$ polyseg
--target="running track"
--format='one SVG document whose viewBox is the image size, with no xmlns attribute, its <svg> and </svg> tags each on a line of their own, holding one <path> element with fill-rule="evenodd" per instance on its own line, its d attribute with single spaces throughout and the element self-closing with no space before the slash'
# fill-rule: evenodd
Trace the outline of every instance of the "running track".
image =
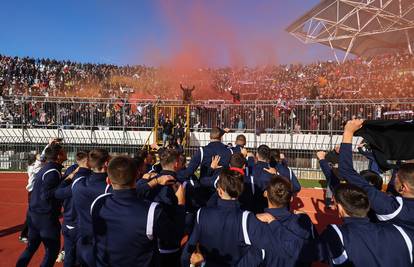
<svg viewBox="0 0 414 267">
<path fill-rule="evenodd" d="M 15 265 L 16 261 L 20 254 L 25 249 L 25 244 L 19 242 L 18 237 L 23 224 L 27 207 L 27 194 L 25 187 L 27 180 L 27 175 L 23 173 L 0 173 L 0 267 L 10 267 Z M 307 212 L 315 224 L 319 232 L 326 227 L 327 224 L 340 222 L 336 212 L 331 210 L 325 211 L 323 199 L 324 192 L 320 189 L 303 189 L 295 200 L 293 206 L 294 209 Z M 35 255 L 30 266 L 39 266 L 42 257 L 44 252 L 42 247 Z M 60 263 L 55 266 L 63 266 Z"/>
</svg>

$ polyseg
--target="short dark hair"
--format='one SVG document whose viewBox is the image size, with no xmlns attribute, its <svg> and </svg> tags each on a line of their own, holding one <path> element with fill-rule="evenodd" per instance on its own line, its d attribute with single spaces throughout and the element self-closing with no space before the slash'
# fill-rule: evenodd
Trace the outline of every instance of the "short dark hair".
<svg viewBox="0 0 414 267">
<path fill-rule="evenodd" d="M 406 163 L 401 165 L 397 173 L 400 180 L 402 182 L 408 183 L 410 186 L 410 187 L 414 189 L 414 163 Z"/>
<path fill-rule="evenodd" d="M 138 169 L 136 164 L 132 158 L 125 156 L 118 156 L 109 161 L 107 173 L 108 171 L 108 177 L 110 178 L 111 182 L 121 185 L 128 185 L 134 183 L 136 179 L 137 169 Z"/>
<path fill-rule="evenodd" d="M 263 159 L 266 160 L 270 160 L 271 149 L 266 145 L 260 145 L 257 150 L 258 155 Z"/>
<path fill-rule="evenodd" d="M 221 173 L 220 174 L 219 179 L 217 183 L 217 187 L 222 189 L 223 190 L 232 198 L 238 198 L 241 194 L 243 192 L 244 184 L 243 176 L 239 172 L 227 169 L 223 169 Z"/>
<path fill-rule="evenodd" d="M 147 150 L 143 149 L 141 150 L 140 150 L 134 155 L 135 156 L 133 157 L 138 156 L 144 159 L 148 156 L 149 152 Z"/>
<path fill-rule="evenodd" d="M 293 195 L 292 190 L 292 184 L 285 178 L 281 176 L 277 175 L 273 175 L 270 180 L 266 188 L 267 193 L 267 197 L 270 203 L 280 207 L 284 207 L 288 206 L 291 201 Z"/>
<path fill-rule="evenodd" d="M 88 152 L 84 151 L 78 151 L 76 154 L 75 159 L 76 161 L 80 161 L 85 159 L 88 158 Z"/>
<path fill-rule="evenodd" d="M 246 163 L 246 159 L 244 157 L 241 153 L 235 153 L 231 156 L 230 161 L 230 166 L 232 167 L 239 168 L 243 168 L 243 167 Z"/>
<path fill-rule="evenodd" d="M 335 201 L 342 206 L 348 215 L 352 217 L 366 217 L 368 212 L 370 208 L 370 205 L 367 193 L 362 189 L 354 185 L 350 184 L 341 184 L 337 186 L 334 195 Z"/>
<path fill-rule="evenodd" d="M 51 144 L 45 150 L 45 152 L 44 156 L 46 161 L 55 161 L 57 160 L 60 153 L 63 148 L 60 144 Z"/>
<path fill-rule="evenodd" d="M 173 149 L 165 149 L 160 155 L 160 162 L 162 167 L 165 168 L 165 166 L 167 166 L 175 162 L 177 162 L 178 159 L 179 161 L 179 152 Z"/>
<path fill-rule="evenodd" d="M 360 174 L 362 177 L 376 188 L 379 190 L 382 190 L 383 183 L 383 179 L 376 173 L 372 171 L 368 170 L 364 170 L 360 172 Z"/>
<path fill-rule="evenodd" d="M 246 145 L 246 139 L 245 135 L 241 134 L 237 136 L 236 139 L 236 144 L 238 144 L 238 143 L 243 146 Z"/>
<path fill-rule="evenodd" d="M 88 156 L 89 164 L 91 168 L 95 168 L 100 169 L 104 167 L 106 161 L 107 162 L 109 159 L 109 155 L 108 151 L 104 149 L 98 148 L 99 149 L 94 149 L 90 151 Z"/>
<path fill-rule="evenodd" d="M 133 160 L 133 161 L 136 165 L 136 166 L 138 169 L 144 165 L 144 158 L 138 155 L 135 155 L 132 160 Z"/>
<path fill-rule="evenodd" d="M 271 149 L 270 156 L 270 161 L 274 162 L 278 162 L 280 159 L 280 154 L 281 154 L 280 150 L 276 149 Z"/>
<path fill-rule="evenodd" d="M 210 139 L 220 139 L 223 135 L 223 131 L 218 127 L 213 127 L 210 132 Z"/>
<path fill-rule="evenodd" d="M 179 160 L 182 166 L 185 166 L 186 164 L 187 159 L 186 159 L 185 155 L 181 154 L 179 156 Z"/>
</svg>

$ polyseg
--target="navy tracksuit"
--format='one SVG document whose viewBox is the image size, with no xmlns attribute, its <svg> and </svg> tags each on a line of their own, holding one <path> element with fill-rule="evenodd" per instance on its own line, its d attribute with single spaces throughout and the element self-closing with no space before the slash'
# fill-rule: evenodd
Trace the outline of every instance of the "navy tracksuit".
<svg viewBox="0 0 414 267">
<path fill-rule="evenodd" d="M 78 172 L 75 175 L 72 180 L 63 180 L 55 192 L 55 198 L 63 200 L 63 207 L 64 209 L 63 216 L 62 233 L 64 237 L 64 247 L 65 255 L 64 266 L 70 267 L 74 265 L 76 261 L 76 244 L 78 237 L 78 222 L 77 213 L 74 207 L 72 197 L 72 188 L 73 184 L 76 184 L 78 179 L 84 179 L 91 174 L 91 170 L 84 168 L 79 168 Z"/>
<path fill-rule="evenodd" d="M 268 231 L 268 225 L 257 221 L 253 221 L 254 223 L 247 222 L 249 215 L 248 211 L 243 212 L 237 200 L 225 200 L 219 199 L 216 207 L 209 207 L 201 208 L 197 213 L 195 227 L 183 252 L 182 259 L 182 266 L 189 266 L 189 261 L 191 254 L 196 248 L 198 242 L 201 252 L 204 257 L 206 263 L 205 267 L 220 266 L 235 266 L 244 255 L 251 249 L 258 249 L 273 245 L 270 241 Z"/>
<path fill-rule="evenodd" d="M 366 157 L 369 161 L 368 169 L 373 172 L 377 173 L 379 175 L 383 174 L 376 160 L 372 151 L 365 150 L 362 148 L 358 148 L 358 152 L 362 155 Z"/>
<path fill-rule="evenodd" d="M 228 167 L 229 165 L 230 159 L 233 152 L 229 147 L 218 141 L 213 141 L 215 142 L 211 142 L 206 146 L 202 147 L 195 153 L 190 162 L 187 168 L 178 172 L 178 177 L 188 177 L 195 173 L 195 172 L 200 165 L 200 178 L 211 175 L 209 172 L 211 163 L 213 157 L 217 155 L 221 157 L 219 164 L 224 167 Z"/>
<path fill-rule="evenodd" d="M 42 242 L 45 247 L 45 255 L 41 264 L 42 267 L 49 266 L 53 266 L 60 250 L 60 227 L 59 217 L 62 204 L 61 201 L 55 198 L 55 192 L 61 181 L 61 171 L 63 166 L 54 162 L 47 162 L 44 166 L 36 175 L 29 206 L 29 242 L 25 250 L 20 257 L 16 265 L 18 267 L 28 265 L 32 257 Z"/>
<path fill-rule="evenodd" d="M 252 162 L 251 157 L 248 160 L 250 167 L 252 170 L 251 178 L 260 190 L 260 192 L 255 192 L 255 205 L 254 209 L 255 213 L 263 212 L 264 208 L 267 207 L 267 200 L 264 198 L 263 193 L 265 191 L 268 184 L 272 176 L 273 175 L 264 170 L 271 167 L 269 162 L 259 161 L 251 167 Z M 276 167 L 280 175 L 291 181 L 293 189 L 292 191 L 296 193 L 300 191 L 301 187 L 296 177 L 290 169 L 282 164 L 278 164 Z"/>
<path fill-rule="evenodd" d="M 277 162 L 276 164 L 270 164 L 270 166 L 276 168 L 278 172 L 281 176 L 286 178 L 291 182 L 293 190 L 294 193 L 298 193 L 301 189 L 301 186 L 295 174 L 292 170 L 292 169 L 287 166 L 286 164 Z"/>
<path fill-rule="evenodd" d="M 63 177 L 64 178 L 66 178 L 68 176 L 80 166 L 76 163 L 74 164 L 73 164 L 66 169 L 64 174 Z"/>
<path fill-rule="evenodd" d="M 83 265 L 90 266 L 94 266 L 95 261 L 93 251 L 93 239 L 92 222 L 90 214 L 90 207 L 95 198 L 109 190 L 109 187 L 106 182 L 107 174 L 105 173 L 93 173 L 89 176 L 78 180 L 72 185 L 72 194 L 73 204 L 78 216 L 79 238 L 76 245 L 76 252 L 78 259 Z"/>
<path fill-rule="evenodd" d="M 368 218 L 348 217 L 344 219 L 344 224 L 340 226 L 335 225 L 331 225 L 322 233 L 321 238 L 323 241 L 325 252 L 331 266 L 382 266 L 386 267 L 393 266 L 413 266 L 412 254 L 409 250 L 409 244 L 412 246 L 413 239 L 409 239 L 406 229 L 391 224 L 377 223 L 371 223 Z"/>
<path fill-rule="evenodd" d="M 171 185 L 167 186 L 158 185 L 152 189 L 148 185 L 149 180 L 139 179 L 137 182 L 137 195 L 140 199 L 144 199 L 150 201 L 160 203 L 169 217 L 172 218 L 176 217 L 177 213 L 179 214 L 183 211 L 185 211 L 185 207 L 178 206 L 178 201 L 174 190 Z M 160 266 L 175 266 L 180 267 L 180 241 L 171 243 L 167 241 L 159 240 L 158 245 L 158 249 L 160 264 Z M 156 176 L 152 178 L 155 179 L 163 175 L 169 175 L 175 177 L 176 179 L 177 175 L 174 171 L 163 170 Z M 180 230 L 181 238 L 184 234 L 184 225 Z"/>
<path fill-rule="evenodd" d="M 318 235 L 314 226 L 309 217 L 305 214 L 293 214 L 286 208 L 271 208 L 264 211 L 274 216 L 276 220 L 269 224 L 269 235 L 272 241 L 273 246 L 266 246 L 264 260 L 261 253 L 254 251 L 247 254 L 239 266 L 265 266 L 274 267 L 278 266 L 282 267 L 287 266 L 310 266 L 312 262 L 320 259 L 320 253 L 318 245 Z M 250 224 L 257 224 L 257 219 L 250 215 L 248 221 L 248 227 L 251 227 Z"/>
<path fill-rule="evenodd" d="M 242 194 L 239 196 L 238 200 L 240 204 L 240 209 L 245 210 L 251 211 L 253 212 L 256 205 L 255 200 L 256 202 L 255 194 L 261 192 L 258 186 L 254 182 L 252 177 L 244 175 L 244 188 Z M 201 186 L 209 188 L 213 190 L 216 190 L 219 177 L 222 168 L 215 170 L 212 176 L 208 177 L 204 177 L 201 181 Z M 216 206 L 219 197 L 216 191 L 210 198 L 205 206 L 212 207 Z"/>
<path fill-rule="evenodd" d="M 157 239 L 170 243 L 177 243 L 181 238 L 181 230 L 184 226 L 184 206 L 179 207 L 180 212 L 176 213 L 174 218 L 169 217 L 163 210 L 160 204 L 153 202 L 148 202 L 137 197 L 135 189 L 126 189 L 122 190 L 114 190 L 110 193 L 105 194 L 98 197 L 91 208 L 95 243 L 96 259 L 96 267 L 111 266 L 128 267 L 135 266 L 139 267 L 154 266 L 158 266 L 158 257 L 154 252 L 157 247 Z"/>
<path fill-rule="evenodd" d="M 243 148 L 245 148 L 239 145 L 235 145 L 237 146 L 231 147 L 229 148 L 231 149 L 233 153 L 231 154 L 241 153 Z"/>
<path fill-rule="evenodd" d="M 380 191 L 370 184 L 355 171 L 353 167 L 352 152 L 352 144 L 342 143 L 340 148 L 339 163 L 339 168 L 340 176 L 344 178 L 348 182 L 357 186 L 363 189 L 367 192 L 370 201 L 371 209 L 375 211 L 377 218 L 381 221 L 388 221 L 395 224 L 406 227 L 414 230 L 414 199 L 391 196 L 385 193 Z"/>
<path fill-rule="evenodd" d="M 327 181 L 327 187 L 328 185 L 332 192 L 333 191 L 334 191 L 336 187 L 340 184 L 340 180 L 339 179 L 334 173 L 332 170 L 332 168 L 329 163 L 326 159 L 324 159 L 319 161 L 320 167 Z"/>
</svg>

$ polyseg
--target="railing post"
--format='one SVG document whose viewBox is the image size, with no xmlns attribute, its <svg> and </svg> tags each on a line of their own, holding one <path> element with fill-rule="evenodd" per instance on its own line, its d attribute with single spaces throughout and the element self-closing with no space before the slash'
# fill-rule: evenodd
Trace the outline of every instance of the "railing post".
<svg viewBox="0 0 414 267">
<path fill-rule="evenodd" d="M 329 144 L 331 148 L 333 145 L 333 106 L 331 102 L 329 101 L 328 101 L 329 103 L 330 111 L 331 117 L 330 115 L 329 131 L 330 138 L 330 142 Z"/>
<path fill-rule="evenodd" d="M 258 134 L 257 129 L 258 131 L 257 126 L 257 101 L 255 101 L 254 104 L 254 118 L 253 116 L 254 120 L 254 148 L 257 148 L 257 136 Z"/>
</svg>

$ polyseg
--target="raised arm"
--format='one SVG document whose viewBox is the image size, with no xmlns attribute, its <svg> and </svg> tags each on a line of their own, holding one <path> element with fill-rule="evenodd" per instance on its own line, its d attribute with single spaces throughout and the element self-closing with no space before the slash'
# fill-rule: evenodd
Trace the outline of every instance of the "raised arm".
<svg viewBox="0 0 414 267">
<path fill-rule="evenodd" d="M 340 182 L 338 178 L 334 173 L 332 170 L 332 168 L 329 164 L 329 162 L 325 159 L 326 155 L 326 152 L 322 151 L 318 151 L 320 152 L 317 152 L 317 157 L 319 161 L 320 167 L 324 175 L 331 190 L 334 191 L 337 185 L 339 185 Z"/>
<path fill-rule="evenodd" d="M 198 150 L 191 159 L 189 164 L 187 168 L 179 171 L 177 174 L 177 175 L 179 178 L 179 180 L 182 180 L 187 178 L 194 174 L 198 167 L 200 166 L 201 162 L 201 150 Z"/>
<path fill-rule="evenodd" d="M 363 120 L 351 120 L 346 124 L 342 142 L 340 149 L 339 162 L 339 170 L 340 176 L 349 182 L 363 189 L 367 192 L 370 201 L 371 207 L 377 214 L 380 220 L 385 220 L 390 219 L 392 214 L 399 209 L 401 205 L 397 199 L 385 193 L 378 190 L 361 176 L 358 173 L 353 167 L 352 150 L 352 140 L 355 132 L 362 127 Z"/>
</svg>

